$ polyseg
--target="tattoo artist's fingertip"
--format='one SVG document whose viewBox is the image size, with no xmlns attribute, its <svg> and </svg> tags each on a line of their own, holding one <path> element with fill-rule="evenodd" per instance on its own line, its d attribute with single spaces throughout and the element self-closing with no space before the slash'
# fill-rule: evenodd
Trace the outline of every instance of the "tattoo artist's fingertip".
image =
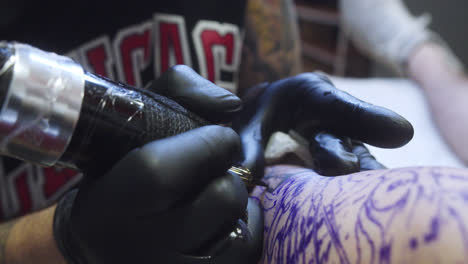
<svg viewBox="0 0 468 264">
<path fill-rule="evenodd" d="M 414 130 L 410 122 L 402 116 L 386 108 L 371 105 L 368 105 L 363 109 L 367 116 L 364 120 L 368 123 L 362 125 L 365 126 L 368 124 L 368 130 L 361 130 L 365 132 L 361 140 L 374 146 L 385 148 L 397 148 L 405 145 L 413 138 Z M 374 131 L 371 133 L 367 133 L 370 131 Z"/>
<path fill-rule="evenodd" d="M 225 108 L 224 111 L 227 112 L 236 112 L 241 110 L 242 108 L 242 100 L 238 97 L 232 94 L 223 95 L 221 99 Z"/>
<path fill-rule="evenodd" d="M 240 140 L 238 135 L 232 128 L 218 125 L 207 125 L 209 126 L 205 126 L 198 128 L 192 130 L 199 130 L 199 134 L 203 135 L 203 137 L 210 139 L 208 140 L 213 140 L 213 142 L 232 145 L 239 145 L 239 149 L 240 147 Z"/>
<path fill-rule="evenodd" d="M 390 148 L 395 148 L 400 147 L 405 145 L 412 140 L 412 139 L 414 135 L 414 129 L 411 123 L 403 117 L 401 115 L 398 121 L 398 127 L 396 127 L 394 131 L 389 135 L 392 139 L 393 137 L 393 143 L 390 139 L 389 142 L 394 144 L 391 144 Z"/>
<path fill-rule="evenodd" d="M 414 128 L 411 123 L 407 120 L 405 118 L 404 122 L 406 127 L 407 132 L 407 136 L 406 141 L 408 142 L 413 138 L 414 134 Z"/>
</svg>

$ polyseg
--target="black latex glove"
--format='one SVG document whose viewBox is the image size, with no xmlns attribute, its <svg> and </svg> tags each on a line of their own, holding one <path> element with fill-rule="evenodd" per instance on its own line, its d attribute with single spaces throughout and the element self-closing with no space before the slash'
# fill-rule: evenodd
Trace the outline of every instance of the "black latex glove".
<svg viewBox="0 0 468 264">
<path fill-rule="evenodd" d="M 59 247 L 70 263 L 126 263 L 256 263 L 261 255 L 263 227 L 263 221 L 259 207 L 252 201 L 248 201 L 248 195 L 244 184 L 237 176 L 226 173 L 227 169 L 240 158 L 240 141 L 238 136 L 232 129 L 218 126 L 206 126 L 172 137 L 150 143 L 129 153 L 106 174 L 95 179 L 89 177 L 84 179 L 77 195 L 70 193 L 58 204 L 55 220 L 55 234 Z"/>
<path fill-rule="evenodd" d="M 227 90 L 219 87 L 199 75 L 188 66 L 180 65 L 172 67 L 159 78 L 151 83 L 147 88 L 158 94 L 163 95 L 172 99 L 184 107 L 199 115 L 214 124 L 226 123 L 231 121 L 239 112 L 242 108 L 242 101 L 236 96 Z"/>
<path fill-rule="evenodd" d="M 254 263 L 260 257 L 263 232 L 263 220 L 261 211 L 255 202 L 248 202 L 244 184 L 235 176 L 226 174 L 227 168 L 237 160 L 239 152 L 239 138 L 231 129 L 216 127 L 205 127 L 174 137 L 151 143 L 130 153 L 103 176 L 85 177 L 76 200 L 76 191 L 68 193 L 60 202 L 56 210 L 54 225 L 54 234 L 60 249 L 70 263 L 245 263 Z M 175 66 L 169 70 L 149 88 L 172 98 L 211 122 L 227 122 L 242 106 L 238 97 L 204 79 L 187 66 Z M 240 232 L 238 236 L 227 236 L 233 232 Z"/>
<path fill-rule="evenodd" d="M 328 78 L 322 75 L 311 73 L 305 73 L 269 84 L 265 83 L 253 88 L 247 95 L 244 101 L 244 108 L 239 118 L 234 123 L 234 128 L 241 136 L 243 146 L 244 158 L 243 166 L 249 168 L 257 178 L 263 176 L 264 162 L 264 147 L 272 133 L 279 131 L 287 133 L 292 129 L 311 142 L 311 155 L 318 158 L 314 161 L 322 174 L 329 175 L 345 174 L 357 171 L 361 168 L 360 158 L 365 157 L 364 168 L 381 168 L 361 146 L 360 141 L 379 147 L 390 148 L 400 147 L 408 142 L 413 136 L 413 129 L 410 123 L 399 115 L 387 109 L 369 104 L 335 88 Z M 339 142 L 340 138 L 346 141 L 350 138 L 356 140 L 356 154 L 348 155 L 354 152 L 354 146 L 341 147 Z M 328 136 L 323 137 L 322 132 L 326 132 Z M 317 148 L 321 144 L 325 146 Z M 350 156 L 354 161 L 350 162 Z M 348 148 L 347 152 L 342 150 Z"/>
<path fill-rule="evenodd" d="M 353 173 L 360 171 L 371 170 L 385 169 L 385 166 L 380 163 L 372 156 L 367 148 L 360 141 L 352 140 L 348 137 L 338 137 L 326 132 L 319 132 L 310 140 L 309 149 L 312 156 L 313 154 L 314 164 L 313 170 L 322 175 L 331 176 L 343 175 Z"/>
</svg>

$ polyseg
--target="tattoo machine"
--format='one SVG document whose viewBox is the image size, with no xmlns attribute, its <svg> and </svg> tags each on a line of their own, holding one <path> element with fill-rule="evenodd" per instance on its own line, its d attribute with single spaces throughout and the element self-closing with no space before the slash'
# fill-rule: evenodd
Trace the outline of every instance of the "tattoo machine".
<svg viewBox="0 0 468 264">
<path fill-rule="evenodd" d="M 0 154 L 17 158 L 45 166 L 59 166 L 97 173 L 102 173 L 129 151 L 148 142 L 178 134 L 209 123 L 168 98 L 149 91 L 114 82 L 86 71 L 72 59 L 43 51 L 25 44 L 0 42 Z M 248 187 L 263 184 L 252 177 L 248 169 L 232 167 L 229 171 L 240 176 Z"/>
</svg>

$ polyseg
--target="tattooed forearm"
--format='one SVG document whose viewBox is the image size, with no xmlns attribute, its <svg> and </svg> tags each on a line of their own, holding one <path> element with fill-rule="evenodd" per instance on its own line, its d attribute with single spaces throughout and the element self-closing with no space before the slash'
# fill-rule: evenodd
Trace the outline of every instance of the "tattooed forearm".
<svg viewBox="0 0 468 264">
<path fill-rule="evenodd" d="M 272 187 L 278 185 L 273 193 L 268 193 L 259 187 L 252 194 L 261 201 L 265 212 L 265 238 L 263 263 L 468 263 L 468 170 L 437 168 L 414 168 L 364 172 L 341 177 L 322 177 L 306 169 L 279 166 L 268 170 L 266 176 Z"/>
<path fill-rule="evenodd" d="M 243 48 L 240 73 L 240 89 L 241 95 L 247 89 L 259 83 L 269 81 L 273 81 L 299 73 L 301 69 L 299 38 L 297 23 L 293 2 L 292 0 L 248 0 L 246 19 L 246 29 Z"/>
<path fill-rule="evenodd" d="M 16 221 L 11 221 L 9 222 L 8 222 L 0 224 L 0 264 L 5 264 L 5 248 L 6 244 L 10 231 L 12 228 L 15 222 Z"/>
</svg>

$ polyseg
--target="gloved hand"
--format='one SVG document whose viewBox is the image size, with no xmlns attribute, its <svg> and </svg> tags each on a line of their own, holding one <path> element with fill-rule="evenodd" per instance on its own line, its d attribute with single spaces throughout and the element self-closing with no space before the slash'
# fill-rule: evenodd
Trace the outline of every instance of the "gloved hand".
<svg viewBox="0 0 468 264">
<path fill-rule="evenodd" d="M 240 141 L 236 133 L 231 129 L 217 126 L 206 126 L 169 138 L 150 143 L 129 153 L 106 174 L 96 179 L 85 177 L 77 195 L 71 193 L 58 204 L 55 222 L 55 231 L 58 243 L 70 263 L 223 263 L 256 263 L 261 252 L 263 225 L 261 212 L 255 202 L 249 201 L 246 189 L 239 177 L 226 173 L 227 169 L 238 160 L 240 152 Z"/>
<path fill-rule="evenodd" d="M 344 175 L 360 171 L 371 170 L 385 169 L 386 167 L 376 160 L 362 142 L 354 140 L 344 136 L 338 137 L 326 132 L 319 132 L 309 141 L 309 150 L 314 159 L 314 165 L 313 169 L 318 173 L 325 176 L 331 176 Z"/>
<path fill-rule="evenodd" d="M 413 136 L 413 128 L 407 120 L 395 113 L 387 109 L 369 104 L 335 88 L 328 78 L 320 74 L 305 73 L 296 76 L 271 83 L 265 83 L 251 89 L 244 101 L 244 108 L 240 116 L 234 123 L 234 128 L 241 136 L 243 146 L 244 160 L 242 165 L 250 169 L 256 177 L 262 177 L 265 164 L 263 151 L 266 143 L 273 132 L 279 131 L 287 133 L 292 129 L 311 142 L 309 148 L 319 172 L 325 175 L 335 175 L 351 173 L 364 169 L 384 168 L 377 162 L 373 158 L 359 141 L 380 147 L 391 148 L 402 146 L 408 142 Z"/>
<path fill-rule="evenodd" d="M 219 87 L 199 75 L 189 67 L 184 65 L 177 65 L 172 67 L 159 78 L 148 85 L 147 89 L 164 96 L 169 97 L 187 109 L 199 115 L 214 124 L 226 123 L 232 121 L 233 118 L 237 116 L 242 108 L 242 101 L 238 97 L 227 90 Z"/>
<path fill-rule="evenodd" d="M 61 251 L 69 263 L 256 263 L 261 255 L 263 235 L 263 215 L 257 204 L 249 200 L 245 186 L 238 176 L 225 172 L 240 159 L 240 139 L 232 129 L 215 126 L 206 126 L 172 137 L 152 142 L 129 153 L 104 175 L 84 178 L 78 192 L 69 192 L 58 204 L 54 221 L 54 236 Z M 208 120 L 229 120 L 228 116 L 240 108 L 241 102 L 239 98 L 203 79 L 186 66 L 178 66 L 168 71 L 158 82 L 159 86 L 169 87 L 166 94 L 185 94 L 192 107 L 205 114 L 201 116 Z"/>
</svg>

